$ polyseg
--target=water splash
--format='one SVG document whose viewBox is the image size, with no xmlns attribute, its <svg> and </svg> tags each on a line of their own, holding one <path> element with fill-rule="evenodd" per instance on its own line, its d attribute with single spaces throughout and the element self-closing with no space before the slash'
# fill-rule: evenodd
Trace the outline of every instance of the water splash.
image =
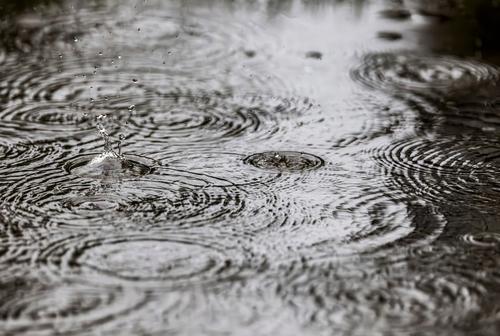
<svg viewBox="0 0 500 336">
<path fill-rule="evenodd" d="M 67 171 L 80 176 L 102 179 L 117 178 L 130 178 L 136 176 L 141 176 L 152 172 L 156 165 L 154 161 L 149 159 L 130 155 L 126 156 L 122 154 L 122 142 L 126 137 L 120 133 L 116 151 L 114 148 L 105 123 L 107 116 L 100 114 L 97 118 L 97 129 L 104 142 L 104 148 L 103 152 L 97 155 L 89 157 L 87 156 L 76 158 L 65 163 L 64 167 Z"/>
</svg>

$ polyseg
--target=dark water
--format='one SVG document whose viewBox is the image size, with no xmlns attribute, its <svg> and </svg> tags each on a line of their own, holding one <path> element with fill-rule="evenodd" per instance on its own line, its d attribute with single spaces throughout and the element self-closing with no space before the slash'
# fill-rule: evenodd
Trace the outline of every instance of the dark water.
<svg viewBox="0 0 500 336">
<path fill-rule="evenodd" d="M 303 0 L 225 1 L 4 1 L 0 3 L 0 335 L 500 335 L 500 88 L 500 39 L 500 8 L 496 1 L 307 1 Z"/>
</svg>

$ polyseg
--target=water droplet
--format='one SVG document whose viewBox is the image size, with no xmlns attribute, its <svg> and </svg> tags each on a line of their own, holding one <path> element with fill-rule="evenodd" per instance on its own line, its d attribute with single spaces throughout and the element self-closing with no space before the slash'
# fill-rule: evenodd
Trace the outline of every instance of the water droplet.
<svg viewBox="0 0 500 336">
<path fill-rule="evenodd" d="M 400 9 L 394 8 L 396 9 L 390 9 L 384 10 L 379 12 L 380 16 L 381 16 L 387 19 L 394 20 L 406 20 L 410 18 L 412 13 L 405 9 Z"/>
<path fill-rule="evenodd" d="M 136 110 L 135 109 L 135 105 L 133 104 L 129 106 L 128 109 L 130 111 Z"/>
<path fill-rule="evenodd" d="M 248 58 L 252 58 L 256 56 L 256 52 L 252 50 L 248 50 L 244 51 L 244 53 Z"/>
<path fill-rule="evenodd" d="M 381 31 L 377 33 L 377 37 L 384 40 L 390 41 L 394 41 L 399 40 L 402 38 L 402 34 L 398 33 L 399 32 L 385 31 Z"/>
<path fill-rule="evenodd" d="M 96 126 L 105 143 L 104 148 L 104 154 L 113 152 L 110 142 L 109 135 L 104 125 L 104 123 L 107 117 L 106 115 L 99 115 L 97 118 L 97 124 Z"/>
<path fill-rule="evenodd" d="M 310 51 L 306 53 L 306 58 L 310 58 L 314 59 L 321 60 L 323 56 L 321 52 L 315 51 Z"/>
<path fill-rule="evenodd" d="M 132 82 L 137 83 L 138 81 L 135 77 L 134 79 L 133 77 Z"/>
</svg>

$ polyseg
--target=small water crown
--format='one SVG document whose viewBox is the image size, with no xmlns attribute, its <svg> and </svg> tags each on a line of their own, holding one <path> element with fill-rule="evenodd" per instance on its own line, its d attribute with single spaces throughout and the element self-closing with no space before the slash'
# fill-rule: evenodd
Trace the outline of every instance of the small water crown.
<svg viewBox="0 0 500 336">
<path fill-rule="evenodd" d="M 106 125 L 108 118 L 106 115 L 102 114 L 96 117 L 96 127 L 100 135 L 104 141 L 104 151 L 98 154 L 89 154 L 83 155 L 65 164 L 64 168 L 70 173 L 83 177 L 101 180 L 132 178 L 144 175 L 152 172 L 158 164 L 155 161 L 145 157 L 138 155 L 129 154 L 125 155 L 122 152 L 122 143 L 126 137 L 120 133 L 116 149 L 113 148 L 112 139 L 109 133 Z"/>
<path fill-rule="evenodd" d="M 95 174 L 101 174 L 104 176 L 111 176 L 118 172 L 126 169 L 127 163 L 121 152 L 121 143 L 124 139 L 124 135 L 120 135 L 118 146 L 118 153 L 113 149 L 110 138 L 105 126 L 106 115 L 99 115 L 97 118 L 97 128 L 104 141 L 104 151 L 95 157 L 88 163 L 87 168 L 91 170 Z"/>
</svg>

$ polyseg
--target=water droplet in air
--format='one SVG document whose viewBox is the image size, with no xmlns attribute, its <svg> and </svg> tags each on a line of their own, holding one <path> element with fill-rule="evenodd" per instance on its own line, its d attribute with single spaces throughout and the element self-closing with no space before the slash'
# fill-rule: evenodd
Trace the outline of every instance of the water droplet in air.
<svg viewBox="0 0 500 336">
<path fill-rule="evenodd" d="M 310 51 L 306 53 L 306 58 L 310 58 L 314 59 L 321 60 L 323 56 L 321 52 L 315 51 Z"/>
</svg>

